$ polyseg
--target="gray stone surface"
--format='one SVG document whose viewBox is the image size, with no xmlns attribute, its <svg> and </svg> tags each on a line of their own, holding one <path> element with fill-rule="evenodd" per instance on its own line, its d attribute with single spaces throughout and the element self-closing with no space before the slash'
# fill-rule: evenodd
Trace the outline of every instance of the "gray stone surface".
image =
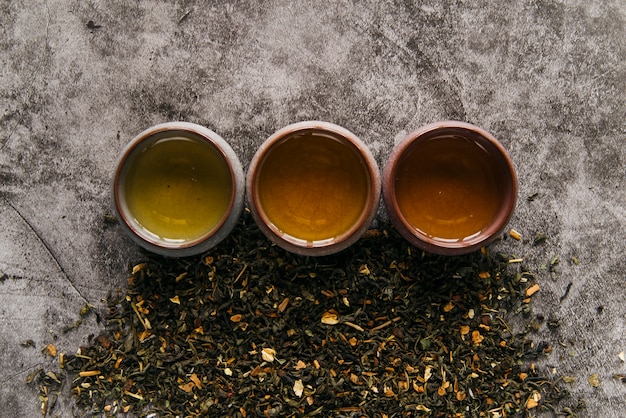
<svg viewBox="0 0 626 418">
<path fill-rule="evenodd" d="M 30 417 L 39 415 L 36 388 L 25 387 L 24 378 L 35 368 L 55 363 L 39 351 L 52 341 L 60 351 L 72 352 L 101 327 L 90 316 L 79 332 L 61 333 L 62 326 L 75 321 L 78 310 L 87 302 L 97 306 L 108 291 L 125 285 L 127 262 L 139 259 L 138 249 L 115 227 L 102 222 L 103 213 L 110 212 L 110 180 L 118 153 L 135 134 L 156 123 L 182 119 L 207 126 L 230 142 L 246 167 L 259 144 L 274 131 L 298 120 L 319 119 L 343 125 L 364 139 L 382 166 L 394 143 L 418 126 L 441 119 L 458 119 L 482 126 L 502 141 L 518 167 L 521 197 L 510 225 L 522 233 L 525 243 L 507 239 L 497 246 L 520 257 L 537 272 L 541 289 L 533 301 L 534 312 L 562 322 L 555 332 L 542 325 L 536 337 L 552 342 L 554 349 L 547 361 L 559 373 L 576 377 L 571 393 L 586 400 L 588 407 L 580 416 L 621 417 L 626 414 L 626 386 L 611 376 L 626 373 L 617 353 L 626 350 L 625 173 L 626 3 L 620 0 L 434 1 L 339 1 L 299 2 L 287 0 L 250 1 L 62 0 L 1 0 L 0 23 L 0 417 Z M 60 398 L 55 413 L 71 417 L 71 401 Z M 549 235 L 546 244 L 535 247 L 526 242 L 539 232 Z M 553 274 L 541 267 L 557 255 L 561 261 Z M 586 379 L 597 372 L 600 386 L 594 389 Z M 23 348 L 18 343 L 32 338 L 37 348 Z M 533 202 L 525 197 L 538 192 Z"/>
</svg>

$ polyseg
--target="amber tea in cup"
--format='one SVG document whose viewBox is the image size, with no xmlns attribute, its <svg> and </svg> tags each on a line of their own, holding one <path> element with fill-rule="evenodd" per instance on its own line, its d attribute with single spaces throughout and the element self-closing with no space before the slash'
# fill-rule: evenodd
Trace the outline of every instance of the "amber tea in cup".
<svg viewBox="0 0 626 418">
<path fill-rule="evenodd" d="M 469 124 L 451 121 L 432 124 L 424 127 L 406 137 L 393 151 L 385 168 L 383 187 L 385 203 L 391 219 L 398 230 L 414 244 L 428 251 L 443 254 L 459 254 L 473 251 L 493 240 L 506 224 L 512 213 L 516 199 L 517 183 L 515 171 L 508 155 L 500 143 L 484 130 Z"/>
<path fill-rule="evenodd" d="M 380 192 L 378 168 L 373 158 L 363 143 L 350 132 L 338 126 L 323 122 L 303 122 L 286 127 L 270 137 L 260 148 L 252 161 L 248 174 L 248 187 L 249 199 L 253 215 L 266 235 L 279 245 L 293 252 L 312 255 L 328 254 L 341 250 L 356 240 L 370 223 L 376 210 Z"/>
<path fill-rule="evenodd" d="M 114 191 L 116 208 L 124 224 L 140 244 L 151 250 L 170 255 L 177 253 L 189 254 L 204 251 L 212 241 L 221 240 L 225 232 L 222 228 L 226 222 L 228 228 L 238 213 L 232 214 L 233 208 L 237 211 L 243 200 L 243 172 L 230 147 L 216 133 L 197 125 L 179 122 L 159 125 L 144 132 L 131 142 L 122 157 L 116 173 Z"/>
</svg>

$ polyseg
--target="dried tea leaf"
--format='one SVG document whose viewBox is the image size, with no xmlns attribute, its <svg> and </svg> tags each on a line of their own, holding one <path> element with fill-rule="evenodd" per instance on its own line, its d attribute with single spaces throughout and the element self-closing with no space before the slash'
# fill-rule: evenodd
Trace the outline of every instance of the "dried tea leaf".
<svg viewBox="0 0 626 418">
<path fill-rule="evenodd" d="M 424 382 L 428 381 L 432 375 L 431 369 L 432 371 L 432 366 L 427 366 L 425 367 L 424 376 Z"/>
<path fill-rule="evenodd" d="M 290 300 L 289 298 L 284 298 L 283 300 L 278 307 L 278 311 L 281 313 L 285 311 L 289 304 Z"/>
<path fill-rule="evenodd" d="M 324 312 L 322 315 L 321 322 L 328 325 L 335 325 L 339 323 L 338 317 L 338 313 L 334 310 L 329 310 L 331 311 Z"/>
<path fill-rule="evenodd" d="M 303 383 L 301 379 L 299 379 L 294 382 L 294 384 L 293 388 L 294 394 L 298 397 L 302 397 L 304 389 L 304 387 Z"/>
<path fill-rule="evenodd" d="M 82 377 L 91 377 L 100 375 L 102 373 L 98 370 L 90 370 L 88 371 L 83 371 L 79 372 L 79 376 Z"/>
<path fill-rule="evenodd" d="M 180 305 L 180 301 L 179 296 L 177 296 L 177 295 L 169 299 L 171 302 L 176 304 Z"/>
<path fill-rule="evenodd" d="M 567 375 L 562 377 L 563 382 L 568 383 L 573 383 L 575 381 L 575 377 L 573 376 L 567 376 Z"/>
<path fill-rule="evenodd" d="M 529 397 L 526 403 L 526 409 L 530 409 L 534 408 L 538 406 L 541 399 L 541 395 L 537 392 L 533 392 L 532 396 Z"/>
<path fill-rule="evenodd" d="M 27 384 L 31 383 L 34 379 L 42 374 L 44 369 L 43 368 L 39 368 L 28 374 L 25 380 L 25 381 Z"/>
<path fill-rule="evenodd" d="M 142 263 L 135 265 L 132 270 L 132 274 L 134 275 L 145 268 L 146 267 L 146 263 Z"/>
<path fill-rule="evenodd" d="M 35 342 L 31 339 L 29 339 L 22 342 L 20 342 L 20 346 L 25 347 L 35 347 Z"/>
<path fill-rule="evenodd" d="M 599 378 L 599 376 L 596 372 L 588 377 L 588 381 L 591 386 L 595 388 L 599 387 L 600 383 Z"/>
<path fill-rule="evenodd" d="M 184 384 L 179 385 L 179 388 L 185 392 L 187 393 L 191 393 L 193 390 L 195 386 L 194 382 L 191 382 L 191 381 L 187 383 L 183 385 Z"/>
<path fill-rule="evenodd" d="M 196 373 L 192 373 L 194 374 L 191 374 L 190 379 L 198 389 L 202 389 L 202 385 L 201 382 Z"/>
<path fill-rule="evenodd" d="M 274 349 L 270 348 L 263 348 L 261 352 L 262 357 L 264 361 L 268 362 L 272 362 L 275 360 L 276 352 Z"/>
<path fill-rule="evenodd" d="M 57 351 L 56 347 L 52 344 L 48 344 L 46 348 L 46 351 L 48 355 L 52 357 L 56 357 L 57 355 Z"/>
<path fill-rule="evenodd" d="M 473 344 L 478 345 L 484 340 L 484 336 L 482 336 L 478 330 L 476 330 L 472 332 L 472 336 L 471 336 Z"/>
<path fill-rule="evenodd" d="M 520 241 L 522 237 L 521 238 L 521 234 L 517 231 L 518 230 L 512 229 L 509 231 L 509 235 L 516 240 Z"/>
<path fill-rule="evenodd" d="M 526 296 L 530 297 L 531 296 L 540 290 L 540 286 L 538 284 L 534 284 L 534 285 L 528 288 L 525 293 L 526 295 Z"/>
<path fill-rule="evenodd" d="M 464 391 L 457 391 L 455 394 L 456 398 L 459 402 L 465 400 L 467 396 L 466 392 Z"/>
<path fill-rule="evenodd" d="M 444 381 L 440 387 L 439 387 L 437 392 L 439 396 L 444 396 L 447 392 L 448 387 L 450 387 L 450 382 L 448 381 L 445 382 Z"/>
</svg>

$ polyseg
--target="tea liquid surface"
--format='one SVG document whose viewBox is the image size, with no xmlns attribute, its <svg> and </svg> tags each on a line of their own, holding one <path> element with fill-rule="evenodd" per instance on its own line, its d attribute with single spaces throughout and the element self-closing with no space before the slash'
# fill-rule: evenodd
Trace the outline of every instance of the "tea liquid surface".
<svg viewBox="0 0 626 418">
<path fill-rule="evenodd" d="M 124 184 L 127 205 L 135 220 L 149 234 L 164 240 L 174 242 L 183 242 L 200 238 L 219 224 L 229 207 L 232 193 L 232 183 L 228 167 L 222 156 L 212 145 L 201 139 L 179 136 L 162 138 L 139 152 L 127 172 Z"/>
<path fill-rule="evenodd" d="M 453 241 L 461 241 L 477 234 L 491 223 L 499 209 L 499 192 L 497 175 L 491 164 L 486 150 L 464 138 L 450 136 L 431 139 L 413 146 L 397 167 L 395 184 L 398 206 L 408 222 L 424 234 L 436 240 Z"/>
<path fill-rule="evenodd" d="M 261 165 L 258 181 L 259 198 L 262 209 L 275 227 L 291 237 L 309 242 L 332 240 L 347 232 L 363 214 L 369 196 L 370 184 L 368 179 L 369 173 L 362 159 L 351 146 L 331 137 L 315 133 L 311 133 L 291 138 L 274 146 Z"/>
</svg>

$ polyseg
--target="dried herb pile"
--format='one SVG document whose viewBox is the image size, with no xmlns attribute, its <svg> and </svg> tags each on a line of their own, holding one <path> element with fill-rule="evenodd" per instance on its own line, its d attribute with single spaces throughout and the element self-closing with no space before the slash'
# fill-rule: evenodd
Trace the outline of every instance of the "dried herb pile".
<svg viewBox="0 0 626 418">
<path fill-rule="evenodd" d="M 84 413 L 160 417 L 173 416 L 260 417 L 289 416 L 381 417 L 404 416 L 455 417 L 498 417 L 527 416 L 556 408 L 567 395 L 554 376 L 546 377 L 532 362 L 550 352 L 549 344 L 529 341 L 526 328 L 516 333 L 507 322 L 528 312 L 532 293 L 538 289 L 533 275 L 501 255 L 495 256 L 486 251 L 460 257 L 441 257 L 423 253 L 410 246 L 388 226 L 369 231 L 356 245 L 337 255 L 320 258 L 297 257 L 269 244 L 246 213 L 235 231 L 219 246 L 203 256 L 178 260 L 146 255 L 146 261 L 132 266 L 126 290 L 109 296 L 105 333 L 90 340 L 90 346 L 81 348 L 78 355 L 65 355 L 62 362 L 77 406 Z"/>
</svg>

